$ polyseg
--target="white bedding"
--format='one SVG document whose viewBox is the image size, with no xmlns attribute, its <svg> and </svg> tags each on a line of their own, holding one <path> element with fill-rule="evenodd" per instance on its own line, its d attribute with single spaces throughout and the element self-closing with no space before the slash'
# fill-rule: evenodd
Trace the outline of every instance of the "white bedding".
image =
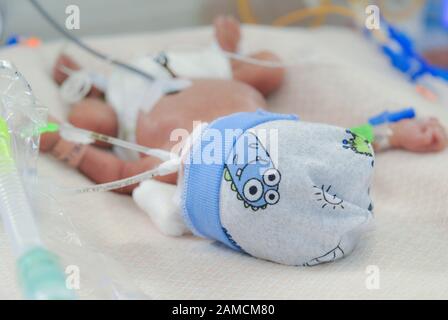
<svg viewBox="0 0 448 320">
<path fill-rule="evenodd" d="M 448 212 L 447 164 L 448 151 L 438 154 L 419 155 L 395 151 L 377 155 L 373 194 L 376 218 L 375 229 L 368 233 L 353 254 L 337 262 L 310 268 L 289 267 L 255 259 L 232 251 L 208 241 L 192 237 L 178 238 L 165 237 L 157 231 L 146 214 L 139 210 L 130 197 L 109 193 L 89 195 L 62 201 L 63 208 L 72 218 L 85 240 L 120 263 L 134 283 L 146 294 L 155 299 L 226 299 L 401 298 L 448 298 Z M 445 107 L 428 103 L 421 99 L 399 74 L 390 69 L 381 55 L 358 35 L 349 31 L 322 29 L 313 31 L 276 29 L 265 27 L 245 27 L 244 32 L 244 46 L 247 50 L 266 49 L 266 43 L 288 62 L 299 62 L 298 66 L 289 69 L 284 87 L 270 99 L 271 110 L 298 113 L 303 120 L 327 122 L 345 126 L 361 124 L 370 116 L 386 109 L 391 110 L 413 105 L 420 115 L 438 115 L 448 126 L 448 113 Z M 39 49 L 15 48 L 0 51 L 0 58 L 13 61 L 30 82 L 36 94 L 44 104 L 48 105 L 52 113 L 61 117 L 67 112 L 49 75 L 50 67 L 60 49 L 60 44 L 50 44 Z M 209 44 L 212 38 L 211 28 L 202 28 L 193 30 L 166 33 L 127 35 L 110 38 L 92 39 L 91 43 L 97 48 L 124 59 L 166 48 L 170 44 Z M 15 279 L 13 261 L 3 231 L 0 235 L 0 297 L 13 299 L 21 297 Z M 81 185 L 89 183 L 84 177 L 45 155 L 40 160 L 41 173 L 69 185 Z M 105 70 L 104 66 L 80 52 L 75 58 L 96 70 Z M 369 273 L 379 269 L 379 289 L 369 289 Z M 71 47 L 70 52 L 79 52 Z"/>
</svg>

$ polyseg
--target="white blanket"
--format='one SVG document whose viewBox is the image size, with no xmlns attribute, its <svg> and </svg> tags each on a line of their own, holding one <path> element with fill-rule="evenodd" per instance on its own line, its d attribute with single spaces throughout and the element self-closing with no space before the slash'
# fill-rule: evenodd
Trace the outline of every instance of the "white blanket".
<svg viewBox="0 0 448 320">
<path fill-rule="evenodd" d="M 227 299 L 400 298 L 448 298 L 448 249 L 448 192 L 446 186 L 448 171 L 446 167 L 448 152 L 423 155 L 394 151 L 377 156 L 373 196 L 375 203 L 376 228 L 368 233 L 355 251 L 348 257 L 337 262 L 310 268 L 289 267 L 255 259 L 193 236 L 180 238 L 165 237 L 157 231 L 148 217 L 133 203 L 132 198 L 111 193 L 91 194 L 61 202 L 65 212 L 70 214 L 83 239 L 121 264 L 131 280 L 144 292 L 152 298 L 190 299 Z M 286 82 L 282 89 L 270 99 L 271 110 L 281 112 L 297 112 L 303 120 L 326 122 L 346 126 L 361 124 L 370 116 L 386 109 L 392 110 L 408 106 L 415 107 L 419 115 L 438 115 L 448 126 L 448 113 L 445 107 L 428 103 L 421 99 L 399 74 L 389 68 L 387 63 L 372 45 L 368 44 L 361 36 L 350 31 L 321 29 L 313 31 L 297 29 L 277 29 L 265 27 L 245 27 L 244 32 L 244 46 L 247 50 L 270 49 L 282 56 L 287 62 L 300 64 L 289 69 Z M 52 113 L 61 117 L 67 112 L 58 95 L 57 88 L 49 76 L 50 67 L 59 51 L 60 44 L 51 44 L 38 49 L 16 48 L 0 51 L 0 58 L 12 60 L 29 80 L 36 94 Z M 212 33 L 210 28 L 165 33 L 129 35 L 91 40 L 95 47 L 124 59 L 164 49 L 171 43 L 190 45 L 205 45 L 211 43 Z M 3 231 L 0 235 L 0 298 L 20 298 L 14 272 L 14 264 Z M 88 184 L 87 179 L 43 154 L 40 163 L 41 173 L 67 185 Z M 108 69 L 80 52 L 75 58 L 98 71 Z M 79 52 L 70 47 L 70 52 Z"/>
</svg>

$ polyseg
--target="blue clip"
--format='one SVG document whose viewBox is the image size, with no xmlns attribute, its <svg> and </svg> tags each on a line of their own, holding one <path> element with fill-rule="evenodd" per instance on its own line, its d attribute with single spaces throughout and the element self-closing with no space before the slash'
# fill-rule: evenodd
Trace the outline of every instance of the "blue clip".
<svg viewBox="0 0 448 320">
<path fill-rule="evenodd" d="M 448 81 L 448 69 L 444 69 L 432 66 L 428 68 L 431 75 L 435 77 L 438 77 L 445 80 L 446 81 Z"/>
<path fill-rule="evenodd" d="M 400 121 L 404 119 L 410 119 L 415 118 L 416 114 L 414 109 L 412 108 L 408 108 L 395 112 L 390 112 L 386 111 L 381 113 L 380 114 L 373 117 L 369 118 L 368 123 L 373 126 L 377 126 L 386 123 L 391 123 Z"/>
<path fill-rule="evenodd" d="M 20 43 L 20 39 L 19 36 L 15 35 L 12 35 L 10 36 L 6 39 L 5 44 L 7 46 L 12 46 L 16 45 Z"/>
<path fill-rule="evenodd" d="M 403 51 L 404 54 L 412 58 L 415 54 L 414 47 L 412 40 L 404 33 L 393 27 L 389 24 L 388 25 L 388 31 L 390 38 L 396 41 L 400 46 Z"/>
<path fill-rule="evenodd" d="M 397 43 L 401 49 L 400 52 L 396 52 L 387 46 L 382 46 L 382 49 L 385 55 L 389 57 L 392 65 L 397 69 L 409 76 L 411 82 L 417 82 L 422 77 L 428 74 L 432 76 L 441 78 L 448 81 L 448 70 L 430 65 L 424 58 L 415 51 L 412 39 L 405 34 L 386 22 L 384 22 L 387 26 L 389 38 Z M 448 8 L 448 0 L 446 2 Z"/>
<path fill-rule="evenodd" d="M 385 55 L 389 57 L 391 64 L 397 69 L 404 73 L 406 73 L 410 70 L 411 66 L 409 57 L 401 53 L 394 52 L 392 49 L 387 46 L 383 46 L 382 48 Z"/>
</svg>

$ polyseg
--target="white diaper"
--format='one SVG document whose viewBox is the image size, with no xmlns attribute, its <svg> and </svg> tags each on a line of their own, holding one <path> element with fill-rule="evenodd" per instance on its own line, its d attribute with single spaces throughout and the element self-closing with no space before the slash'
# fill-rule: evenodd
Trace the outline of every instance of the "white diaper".
<svg viewBox="0 0 448 320">
<path fill-rule="evenodd" d="M 162 53 L 154 57 L 150 55 L 134 60 L 131 65 L 155 77 L 156 81 L 150 82 L 140 76 L 121 68 L 116 68 L 109 77 L 106 92 L 106 101 L 112 105 L 116 112 L 119 120 L 119 138 L 135 143 L 135 136 L 137 119 L 139 111 L 149 112 L 159 99 L 166 94 L 182 90 L 192 84 L 188 79 L 201 78 L 213 78 L 230 79 L 232 75 L 231 67 L 229 61 L 220 51 L 220 49 L 215 45 L 200 50 L 192 51 L 177 51 Z M 128 150 L 116 148 L 116 152 L 120 158 L 131 161 L 138 159 L 138 154 Z M 162 66 L 165 62 L 167 67 Z"/>
</svg>

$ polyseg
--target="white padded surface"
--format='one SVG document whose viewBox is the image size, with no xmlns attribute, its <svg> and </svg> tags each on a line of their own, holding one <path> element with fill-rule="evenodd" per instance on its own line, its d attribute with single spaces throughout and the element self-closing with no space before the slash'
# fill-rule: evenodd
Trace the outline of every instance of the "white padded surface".
<svg viewBox="0 0 448 320">
<path fill-rule="evenodd" d="M 232 251 L 216 244 L 195 237 L 173 238 L 165 237 L 156 230 L 146 214 L 139 210 L 130 197 L 110 193 L 89 195 L 61 202 L 82 234 L 83 239 L 121 264 L 130 278 L 150 297 L 160 299 L 285 299 L 341 298 L 448 298 L 448 249 L 448 191 L 446 184 L 448 173 L 446 166 L 448 153 L 421 155 L 395 151 L 377 156 L 373 196 L 375 202 L 376 228 L 368 233 L 353 254 L 337 262 L 310 268 L 289 267 L 255 259 Z M 438 115 L 448 125 L 448 112 L 440 106 L 427 103 L 415 94 L 413 88 L 392 70 L 372 46 L 352 32 L 322 29 L 311 31 L 262 27 L 246 27 L 244 31 L 244 47 L 249 50 L 272 49 L 289 62 L 301 61 L 301 65 L 289 69 L 284 87 L 270 99 L 271 110 L 298 113 L 304 120 L 325 122 L 346 126 L 361 124 L 370 116 L 385 109 L 395 109 L 411 105 L 417 108 L 420 115 Z M 39 49 L 15 48 L 0 51 L 0 57 L 14 62 L 30 82 L 37 96 L 55 115 L 62 116 L 68 111 L 59 98 L 56 87 L 49 75 L 49 69 L 59 50 L 59 44 L 50 44 Z M 182 44 L 209 44 L 212 38 L 211 28 L 166 33 L 129 35 L 91 40 L 96 48 L 113 53 L 114 57 L 127 58 L 162 49 L 171 43 Z M 12 299 L 20 298 L 14 274 L 14 264 L 2 230 L 0 234 L 0 297 Z M 41 173 L 67 185 L 83 185 L 89 182 L 84 177 L 43 154 L 40 161 Z M 377 291 L 366 288 L 366 268 L 370 265 L 378 266 L 380 273 L 380 287 Z M 105 69 L 100 63 L 81 53 L 76 58 L 91 67 Z"/>
</svg>

